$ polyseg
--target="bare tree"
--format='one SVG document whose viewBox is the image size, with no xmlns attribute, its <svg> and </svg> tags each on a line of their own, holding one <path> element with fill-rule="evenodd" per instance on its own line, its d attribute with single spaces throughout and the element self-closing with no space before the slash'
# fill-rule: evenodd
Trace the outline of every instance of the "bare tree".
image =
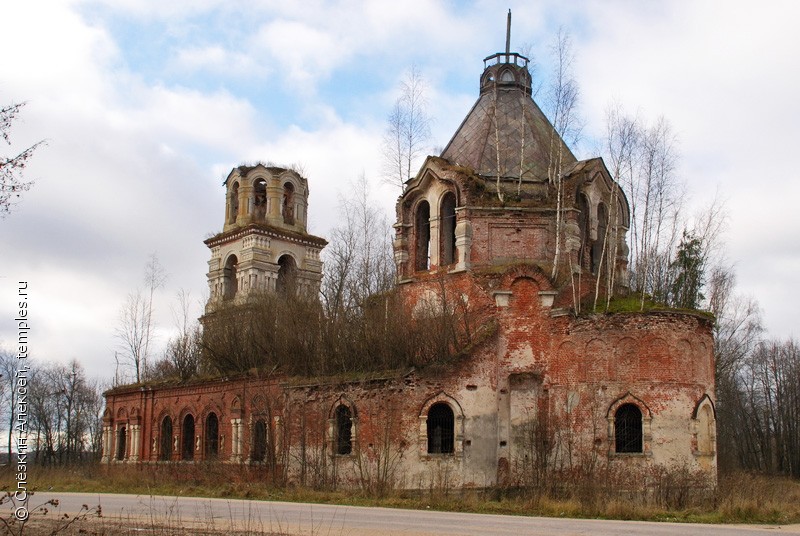
<svg viewBox="0 0 800 536">
<path fill-rule="evenodd" d="M 0 376 L 2 376 L 2 381 L 0 389 L 0 395 L 2 395 L 2 407 L 7 413 L 8 424 L 7 431 L 7 448 L 8 458 L 10 461 L 12 454 L 12 446 L 14 431 L 15 417 L 16 419 L 15 410 L 17 402 L 16 373 L 18 366 L 18 361 L 15 355 L 10 351 L 3 349 L 0 352 Z"/>
<path fill-rule="evenodd" d="M 565 157 L 565 142 L 568 146 L 577 143 L 582 129 L 582 124 L 577 114 L 579 94 L 578 84 L 573 75 L 572 66 L 574 59 L 570 35 L 561 27 L 551 48 L 556 69 L 545 98 L 545 106 L 554 128 L 551 134 L 549 142 L 548 181 L 555 186 L 556 202 L 556 234 L 554 259 L 551 277 L 555 279 L 558 273 L 561 257 L 563 234 L 563 198 L 562 169 Z"/>
<path fill-rule="evenodd" d="M 146 339 L 148 331 L 147 322 L 148 317 L 147 300 L 143 295 L 140 289 L 129 294 L 119 313 L 119 322 L 115 334 L 120 343 L 120 350 L 122 361 L 133 369 L 135 383 L 141 382 L 144 375 L 146 361 L 145 354 L 147 346 Z"/>
<path fill-rule="evenodd" d="M 340 198 L 339 212 L 342 223 L 331 231 L 330 243 L 324 251 L 326 272 L 321 291 L 327 315 L 335 319 L 343 311 L 361 307 L 369 296 L 389 290 L 394 286 L 395 266 L 392 255 L 391 226 L 385 216 L 371 198 L 369 185 L 364 174 L 350 186 L 350 196 Z"/>
<path fill-rule="evenodd" d="M 800 408 L 800 348 L 795 340 L 779 341 L 762 341 L 744 361 L 744 365 L 738 375 L 738 397 L 734 424 L 735 444 L 738 461 L 742 468 L 786 475 L 796 478 L 800 476 Z"/>
<path fill-rule="evenodd" d="M 147 377 L 147 363 L 152 343 L 154 326 L 153 315 L 154 310 L 153 301 L 155 291 L 162 287 L 166 279 L 166 274 L 157 257 L 154 253 L 149 259 L 145 267 L 144 279 L 145 285 L 144 290 L 138 289 L 128 295 L 120 311 L 119 322 L 115 334 L 121 345 L 122 358 L 134 371 L 135 382 L 139 383 Z"/>
<path fill-rule="evenodd" d="M 149 355 L 152 337 L 153 323 L 153 299 L 155 291 L 162 287 L 166 281 L 167 277 L 165 270 L 161 265 L 156 254 L 151 254 L 145 267 L 144 279 L 147 296 L 147 301 L 146 314 L 144 318 L 144 326 L 145 330 L 143 358 L 143 370 L 147 371 L 147 359 Z"/>
<path fill-rule="evenodd" d="M 383 178 L 389 184 L 397 187 L 402 191 L 414 168 L 419 162 L 419 158 L 423 156 L 430 139 L 431 118 L 427 111 L 426 85 L 422 74 L 415 64 L 413 64 L 400 85 L 401 94 L 392 107 L 383 141 L 383 157 L 384 161 Z"/>
<path fill-rule="evenodd" d="M 199 372 L 202 338 L 200 326 L 191 313 L 191 299 L 189 293 L 182 289 L 177 294 L 177 308 L 173 308 L 173 316 L 178 333 L 168 341 L 165 353 L 165 359 L 171 366 L 172 371 L 182 380 L 187 380 Z"/>
<path fill-rule="evenodd" d="M 612 176 L 620 187 L 625 184 L 633 186 L 636 151 L 639 143 L 640 131 L 637 121 L 627 116 L 620 105 L 615 103 L 608 107 L 606 111 L 606 133 L 605 146 L 606 158 Z M 616 279 L 616 261 L 621 238 L 620 233 L 622 215 L 620 209 L 621 201 L 618 197 L 618 188 L 613 188 L 611 198 L 608 205 L 610 210 L 609 220 L 603 240 L 600 265 L 606 264 L 606 308 L 608 308 L 615 289 Z M 597 308 L 601 279 L 598 273 L 595 292 L 595 309 Z"/>
<path fill-rule="evenodd" d="M 23 193 L 29 190 L 33 182 L 24 178 L 23 173 L 35 151 L 44 142 L 40 141 L 31 146 L 14 156 L 0 156 L 0 215 L 4 216 L 8 214 L 13 206 Z M 0 137 L 9 145 L 11 144 L 10 137 L 11 126 L 25 103 L 17 103 L 0 108 Z"/>
<path fill-rule="evenodd" d="M 684 217 L 683 210 L 686 189 L 685 184 L 675 173 L 678 160 L 676 139 L 668 121 L 662 117 L 649 126 L 641 117 L 627 114 L 620 105 L 614 104 L 607 110 L 605 153 L 613 176 L 625 193 L 630 207 L 630 284 L 633 291 L 639 293 L 642 307 L 648 297 L 666 304 L 676 276 L 676 255 L 684 232 L 699 238 L 702 264 L 708 266 L 708 256 L 719 244 L 718 239 L 724 220 L 717 219 L 724 213 L 722 205 L 715 200 L 710 209 L 711 217 L 700 218 L 693 224 Z M 616 203 L 612 203 L 611 210 L 617 211 Z M 611 245 L 617 244 L 618 240 L 612 240 Z M 610 254 L 607 262 L 613 261 Z"/>
<path fill-rule="evenodd" d="M 46 362 L 30 372 L 28 386 L 28 404 L 29 424 L 33 437 L 30 441 L 34 454 L 34 461 L 47 465 L 68 464 L 86 461 L 98 453 L 102 424 L 101 414 L 103 402 L 98 383 L 87 378 L 84 369 L 76 360 L 66 364 Z"/>
</svg>

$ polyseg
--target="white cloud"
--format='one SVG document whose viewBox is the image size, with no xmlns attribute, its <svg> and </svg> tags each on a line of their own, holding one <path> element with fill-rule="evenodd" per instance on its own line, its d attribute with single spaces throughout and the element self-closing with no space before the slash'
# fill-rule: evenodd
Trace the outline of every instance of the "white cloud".
<svg viewBox="0 0 800 536">
<path fill-rule="evenodd" d="M 178 52 L 173 62 L 175 68 L 188 71 L 205 71 L 216 74 L 254 77 L 259 78 L 267 73 L 260 73 L 260 67 L 254 61 L 252 57 L 242 53 L 233 52 L 224 48 L 220 44 L 202 47 L 194 47 L 182 49 Z"/>
<path fill-rule="evenodd" d="M 127 293 L 139 285 L 146 256 L 155 251 L 171 275 L 158 304 L 163 332 L 171 323 L 167 302 L 178 287 L 189 288 L 198 299 L 204 292 L 208 252 L 201 240 L 222 227 L 224 191 L 219 183 L 240 161 L 271 160 L 278 164 L 302 163 L 310 182 L 310 231 L 325 236 L 336 221 L 337 198 L 362 172 L 373 181 L 377 201 L 391 217 L 396 193 L 379 186 L 379 148 L 387 114 L 403 71 L 415 61 L 427 76 L 435 142 L 443 146 L 476 99 L 482 58 L 502 48 L 506 7 L 483 1 L 467 7 L 425 0 L 408 3 L 360 2 L 262 2 L 256 5 L 215 1 L 169 2 L 126 0 L 119 2 L 12 2 L 3 6 L 3 17 L 13 21 L 0 36 L 7 76 L 0 86 L 0 101 L 30 101 L 13 133 L 20 146 L 48 138 L 28 169 L 37 182 L 14 214 L 0 222 L 0 250 L 11 253 L 15 263 L 3 269 L 0 292 L 8 297 L 10 283 L 29 278 L 37 293 L 39 354 L 56 360 L 76 357 L 99 374 L 110 375 L 117 312 Z M 791 157 L 800 138 L 799 114 L 800 72 L 794 67 L 799 40 L 792 26 L 798 14 L 793 2 L 721 10 L 714 2 L 651 4 L 589 1 L 567 7 L 555 2 L 514 7 L 513 44 L 536 40 L 535 56 L 544 57 L 555 21 L 579 26 L 577 73 L 591 132 L 601 132 L 605 107 L 612 96 L 652 117 L 664 113 L 680 135 L 684 174 L 698 200 L 710 199 L 717 187 L 730 202 L 729 258 L 737 264 L 742 289 L 761 299 L 771 331 L 784 336 L 792 332 L 786 289 L 795 288 L 800 246 L 796 237 L 800 224 L 794 204 L 800 193 Z M 144 27 L 154 21 L 192 25 L 195 41 L 177 31 L 163 57 L 129 60 L 138 52 L 116 36 L 107 21 L 124 26 L 128 16 Z M 11 338 L 12 301 L 0 300 L 0 338 Z M 329 83 L 344 72 L 352 78 L 345 89 Z M 164 66 L 146 74 L 136 69 L 152 60 Z M 93 13 L 91 24 L 75 10 Z"/>
</svg>

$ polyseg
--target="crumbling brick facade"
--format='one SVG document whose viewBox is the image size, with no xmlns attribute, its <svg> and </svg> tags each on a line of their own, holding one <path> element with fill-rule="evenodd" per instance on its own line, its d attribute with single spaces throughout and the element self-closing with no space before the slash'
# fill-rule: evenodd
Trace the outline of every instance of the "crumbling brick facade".
<svg viewBox="0 0 800 536">
<path fill-rule="evenodd" d="M 426 488 L 433 486 L 472 487 L 530 483 L 556 471 L 583 471 L 600 466 L 642 475 L 652 469 L 693 471 L 708 487 L 716 483 L 716 461 L 712 321 L 704 314 L 672 311 L 589 314 L 597 300 L 627 292 L 627 201 L 600 158 L 577 161 L 562 142 L 531 98 L 527 58 L 507 52 L 487 58 L 478 101 L 440 157 L 429 157 L 398 200 L 394 247 L 400 294 L 419 322 L 455 304 L 462 308 L 470 343 L 453 362 L 414 370 L 382 372 L 360 377 L 294 378 L 253 374 L 189 383 L 119 387 L 108 391 L 104 418 L 103 461 L 109 463 L 217 462 L 247 465 L 280 481 L 344 486 Z M 206 242 L 212 250 L 209 277 L 212 292 L 208 313 L 221 300 L 235 299 L 252 289 L 275 290 L 285 266 L 275 261 L 289 255 L 312 291 L 321 271 L 318 254 L 325 242 L 304 232 L 307 184 L 294 173 L 265 167 L 236 168 L 229 178 L 224 232 Z M 289 210 L 286 199 L 301 194 L 302 203 Z M 240 265 L 226 268 L 232 256 Z"/>
</svg>

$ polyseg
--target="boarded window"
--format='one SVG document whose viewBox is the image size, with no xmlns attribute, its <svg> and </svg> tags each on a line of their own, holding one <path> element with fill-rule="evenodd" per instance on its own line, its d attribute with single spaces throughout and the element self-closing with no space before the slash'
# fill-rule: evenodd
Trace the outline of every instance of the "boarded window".
<svg viewBox="0 0 800 536">
<path fill-rule="evenodd" d="M 427 423 L 428 453 L 433 454 L 446 454 L 454 452 L 454 413 L 448 404 L 440 402 L 432 405 L 428 412 Z"/>
<path fill-rule="evenodd" d="M 452 192 L 448 192 L 442 200 L 440 215 L 440 223 L 441 265 L 449 265 L 456 262 L 455 231 L 456 225 L 456 200 L 455 196 Z"/>
<path fill-rule="evenodd" d="M 347 455 L 352 453 L 352 416 L 350 408 L 344 405 L 339 405 L 336 409 L 335 413 L 336 427 L 336 453 L 340 455 Z"/>
<path fill-rule="evenodd" d="M 219 453 L 219 424 L 217 415 L 212 412 L 207 416 L 205 426 L 205 455 L 206 459 L 212 459 L 218 457 Z"/>
<path fill-rule="evenodd" d="M 193 460 L 195 448 L 195 423 L 193 415 L 186 415 L 183 421 L 182 432 L 181 456 L 183 460 Z"/>
<path fill-rule="evenodd" d="M 616 453 L 643 453 L 642 413 L 639 408 L 633 404 L 624 404 L 617 409 L 615 416 L 615 449 Z"/>
<path fill-rule="evenodd" d="M 266 459 L 267 445 L 267 428 L 264 419 L 260 419 L 255 422 L 253 429 L 253 443 L 252 460 L 256 462 L 262 462 Z"/>
<path fill-rule="evenodd" d="M 711 408 L 707 405 L 702 407 L 698 413 L 697 420 L 697 450 L 703 454 L 712 454 L 713 452 L 712 436 L 713 432 L 713 417 Z"/>
<path fill-rule="evenodd" d="M 168 461 L 172 458 L 173 441 L 172 443 L 173 429 L 172 420 L 170 416 L 165 416 L 161 424 L 161 430 L 159 459 L 163 461 Z"/>
<path fill-rule="evenodd" d="M 430 231 L 430 206 L 427 201 L 423 201 L 418 205 L 415 217 L 415 234 L 416 238 L 415 257 L 415 271 L 426 270 L 429 268 L 429 253 Z"/>
</svg>

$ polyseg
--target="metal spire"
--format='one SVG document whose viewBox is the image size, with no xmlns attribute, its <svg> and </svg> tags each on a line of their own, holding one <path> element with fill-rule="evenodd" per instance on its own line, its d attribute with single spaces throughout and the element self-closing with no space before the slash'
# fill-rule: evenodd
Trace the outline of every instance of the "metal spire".
<svg viewBox="0 0 800 536">
<path fill-rule="evenodd" d="M 508 56 L 510 53 L 510 47 L 511 25 L 511 9 L 509 9 L 507 17 L 507 28 L 506 39 L 505 54 Z"/>
</svg>

